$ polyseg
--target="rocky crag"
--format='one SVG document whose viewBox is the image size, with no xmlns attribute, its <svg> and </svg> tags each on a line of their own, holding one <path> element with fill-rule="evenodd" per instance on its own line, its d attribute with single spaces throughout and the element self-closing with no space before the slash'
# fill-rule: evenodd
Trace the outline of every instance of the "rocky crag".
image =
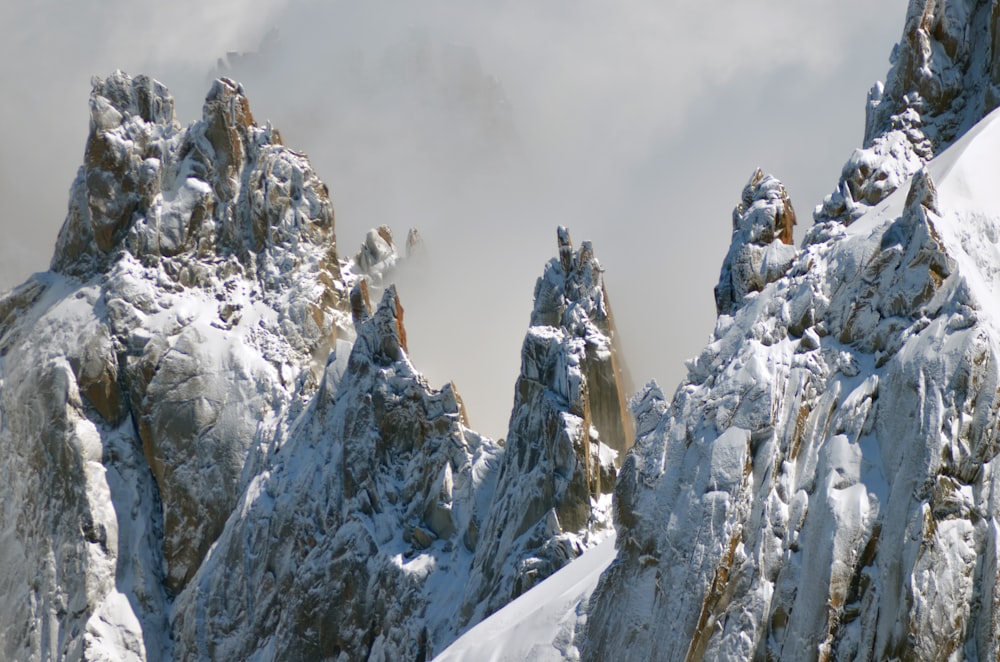
<svg viewBox="0 0 1000 662">
<path fill-rule="evenodd" d="M 408 361 L 402 305 L 388 279 L 401 256 L 387 227 L 372 230 L 354 261 L 338 258 L 332 203 L 304 155 L 284 147 L 276 130 L 256 123 L 240 86 L 225 78 L 212 84 L 201 120 L 183 128 L 175 121 L 171 97 L 159 82 L 118 72 L 93 82 L 90 135 L 49 272 L 41 273 L 0 299 L 0 567 L 4 604 L 0 606 L 0 654 L 7 659 L 426 659 L 468 627 L 596 542 L 606 518 L 617 459 L 632 437 L 622 405 L 627 387 L 600 270 L 588 244 L 575 254 L 561 232 L 562 260 L 549 265 L 539 287 L 522 373 L 507 444 L 498 444 L 470 430 L 454 385 L 433 390 Z M 521 531 L 498 559 L 493 540 L 516 525 Z M 464 582 L 473 569 L 489 591 L 466 592 Z M 411 231 L 405 253 L 420 253 L 420 237 Z M 377 308 L 369 302 L 368 287 L 384 292 Z M 524 462 L 534 452 L 546 462 Z"/>
<path fill-rule="evenodd" d="M 5 596 L 0 643 L 7 658 L 162 657 L 169 649 L 168 604 L 194 574 L 245 486 L 244 469 L 258 448 L 317 381 L 326 355 L 350 318 L 333 236 L 333 211 L 326 190 L 302 156 L 283 147 L 276 131 L 256 125 L 238 85 L 218 80 L 207 97 L 202 120 L 182 130 L 174 118 L 172 99 L 159 83 L 118 73 L 105 80 L 95 79 L 85 162 L 72 186 L 68 214 L 48 273 L 37 275 L 0 300 L 1 465 L 6 483 L 0 552 Z"/>
<path fill-rule="evenodd" d="M 719 314 L 714 334 L 671 400 L 653 383 L 633 403 L 638 423 L 636 445 L 624 462 L 615 491 L 618 555 L 592 597 L 583 653 L 586 659 L 611 659 L 625 651 L 635 659 L 851 659 L 995 659 L 1000 655 L 998 585 L 1000 515 L 995 464 L 1000 416 L 1000 325 L 997 229 L 1000 218 L 995 182 L 1000 128 L 995 114 L 982 119 L 997 103 L 995 66 L 1000 10 L 996 2 L 913 2 L 887 83 L 869 99 L 866 144 L 848 162 L 838 191 L 823 204 L 801 250 L 789 250 L 777 239 L 762 245 L 747 237 L 749 228 L 777 237 L 783 205 L 776 180 L 754 175 L 735 213 L 734 239 L 716 292 Z"/>
<path fill-rule="evenodd" d="M 559 257 L 551 261 L 536 285 L 534 308 L 522 351 L 522 363 L 496 493 L 484 523 L 465 596 L 462 619 L 467 624 L 475 623 L 568 563 L 583 551 L 588 542 L 579 532 L 605 528 L 610 518 L 608 503 L 621 457 L 631 444 L 633 425 L 625 406 L 629 387 L 600 268 L 588 241 L 574 252 L 567 230 L 558 229 Z"/>
</svg>

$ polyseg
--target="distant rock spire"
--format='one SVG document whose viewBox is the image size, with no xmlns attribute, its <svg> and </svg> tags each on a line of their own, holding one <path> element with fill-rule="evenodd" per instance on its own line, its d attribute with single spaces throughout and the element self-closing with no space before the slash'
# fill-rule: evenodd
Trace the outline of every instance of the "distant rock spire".
<svg viewBox="0 0 1000 662">
<path fill-rule="evenodd" d="M 522 350 L 522 361 L 496 495 L 481 532 L 463 610 L 463 620 L 478 620 L 530 588 L 583 552 L 577 537 L 593 526 L 598 516 L 593 505 L 613 488 L 617 468 L 634 439 L 634 423 L 626 403 L 630 389 L 603 282 L 602 272 L 589 241 L 574 252 L 568 229 L 560 227 L 557 232 L 558 257 L 549 262 L 535 289 L 535 304 Z"/>
</svg>

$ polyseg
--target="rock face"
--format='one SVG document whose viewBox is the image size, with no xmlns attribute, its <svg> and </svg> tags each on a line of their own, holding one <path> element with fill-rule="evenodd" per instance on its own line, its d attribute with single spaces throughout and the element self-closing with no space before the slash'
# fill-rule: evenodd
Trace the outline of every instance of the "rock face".
<svg viewBox="0 0 1000 662">
<path fill-rule="evenodd" d="M 803 654 L 824 659 L 994 659 L 1000 650 L 995 634 L 996 605 L 979 597 L 994 594 L 999 510 L 994 503 L 1000 344 L 992 311 L 982 306 L 999 292 L 995 278 L 984 287 L 970 261 L 984 259 L 960 239 L 966 217 L 936 201 L 930 174 L 913 179 L 909 201 L 895 217 L 863 218 L 865 233 L 840 236 L 803 252 L 787 275 L 768 286 L 733 318 L 720 317 L 713 341 L 691 365 L 690 375 L 669 406 L 657 388 L 648 386 L 638 403 L 639 437 L 622 469 L 616 491 L 619 556 L 602 581 L 592 602 L 586 656 L 600 660 L 627 646 L 631 655 L 656 659 L 800 659 Z M 796 338 L 793 319 L 815 319 Z"/>
<path fill-rule="evenodd" d="M 890 178 L 872 175 L 872 182 L 891 183 L 847 215 L 822 217 L 783 274 L 737 305 L 723 306 L 711 342 L 690 364 L 688 377 L 669 402 L 654 383 L 636 398 L 637 442 L 622 467 L 614 495 L 619 556 L 603 577 L 591 601 L 583 658 L 609 660 L 625 649 L 633 659 L 997 659 L 999 512 L 995 471 L 1000 410 L 1000 310 L 996 231 L 1000 227 L 1000 200 L 995 196 L 1000 120 L 992 114 L 959 140 L 958 135 L 989 105 L 994 80 L 985 74 L 997 25 L 992 3 L 911 3 L 906 42 L 900 49 L 877 115 L 870 115 L 868 154 L 905 180 L 911 166 L 917 172 L 895 195 Z M 871 118 L 890 123 L 885 112 L 900 99 L 898 91 L 916 89 L 931 149 L 910 160 L 919 148 L 903 128 L 887 125 L 872 130 Z M 906 150 L 879 152 L 880 146 L 906 140 Z M 952 147 L 922 167 L 922 160 L 950 142 Z M 978 80 L 976 87 L 952 81 Z"/>
<path fill-rule="evenodd" d="M 993 1 L 910 0 L 902 39 L 891 54 L 892 65 L 885 84 L 877 83 L 868 96 L 864 146 L 855 151 L 845 165 L 837 188 L 816 211 L 817 222 L 833 220 L 849 224 L 906 182 L 924 163 L 947 147 L 1000 104 L 1000 5 Z"/>
</svg>

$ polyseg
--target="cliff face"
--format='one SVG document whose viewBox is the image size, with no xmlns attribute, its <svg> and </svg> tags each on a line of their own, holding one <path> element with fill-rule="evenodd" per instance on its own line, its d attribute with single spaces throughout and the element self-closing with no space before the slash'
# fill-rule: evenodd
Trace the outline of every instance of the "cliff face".
<svg viewBox="0 0 1000 662">
<path fill-rule="evenodd" d="M 603 576 L 590 604 L 584 658 L 609 659 L 626 650 L 637 659 L 994 659 L 1000 654 L 997 632 L 998 523 L 996 471 L 1000 362 L 996 227 L 1000 226 L 1000 200 L 995 193 L 1000 127 L 994 114 L 967 131 L 995 102 L 991 51 L 998 22 L 994 3 L 913 2 L 886 89 L 870 103 L 867 144 L 846 168 L 838 199 L 828 201 L 803 245 L 776 274 L 751 287 L 724 289 L 713 339 L 689 365 L 688 377 L 669 402 L 654 383 L 636 398 L 637 442 L 622 467 L 614 495 L 619 556 Z M 722 275 L 736 274 L 747 241 L 736 231 Z"/>
<path fill-rule="evenodd" d="M 274 658 L 425 659 L 479 619 L 597 542 L 604 527 L 615 462 L 631 436 L 623 411 L 624 376 L 598 264 L 587 246 L 560 272 L 551 264 L 538 294 L 555 316 L 544 334 L 531 327 L 522 370 L 539 384 L 516 403 L 506 447 L 469 430 L 455 386 L 432 389 L 408 361 L 402 306 L 389 279 L 400 256 L 387 226 L 371 231 L 353 262 L 337 258 L 330 198 L 303 155 L 283 147 L 276 130 L 256 124 L 240 86 L 221 78 L 208 93 L 202 119 L 183 129 L 174 120 L 172 98 L 158 82 L 119 73 L 93 82 L 90 135 L 50 270 L 0 298 L 0 567 L 0 587 L 9 599 L 0 606 L 0 655 L 10 659 L 269 659 Z M 498 531 L 531 530 L 498 558 L 492 544 Z M 491 580 L 481 595 L 465 591 L 472 567 Z M 543 492 L 536 504 L 508 496 L 530 482 Z M 559 339 L 539 356 L 530 351 L 535 335 Z M 538 466 L 522 461 L 531 448 L 559 463 Z M 419 255 L 422 241 L 411 230 L 405 254 Z M 368 286 L 385 291 L 374 311 L 368 299 Z M 519 572 L 500 570 L 509 557 Z"/>
</svg>

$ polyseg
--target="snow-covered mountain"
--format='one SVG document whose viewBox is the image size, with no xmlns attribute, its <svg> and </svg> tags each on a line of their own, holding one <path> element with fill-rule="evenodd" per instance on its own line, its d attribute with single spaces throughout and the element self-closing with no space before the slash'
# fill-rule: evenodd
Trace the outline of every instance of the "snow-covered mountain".
<svg viewBox="0 0 1000 662">
<path fill-rule="evenodd" d="M 997 104 L 999 10 L 996 2 L 913 2 L 885 89 L 878 85 L 870 98 L 866 142 L 845 167 L 839 190 L 824 202 L 801 250 L 791 252 L 777 240 L 764 247 L 755 245 L 750 230 L 765 227 L 777 235 L 785 207 L 777 181 L 756 174 L 744 191 L 718 292 L 741 295 L 722 297 L 713 341 L 689 365 L 689 376 L 669 402 L 654 384 L 637 398 L 638 438 L 615 487 L 618 557 L 602 578 L 590 605 L 584 658 L 612 659 L 624 651 L 637 659 L 993 659 L 1000 655 L 998 560 L 1000 523 L 995 472 L 1000 402 L 1000 323 L 997 229 L 1000 225 L 1000 118 L 987 112 Z"/>
<path fill-rule="evenodd" d="M 276 130 L 256 124 L 241 86 L 223 77 L 211 86 L 200 121 L 181 128 L 162 84 L 119 72 L 93 82 L 90 135 L 50 268 L 0 298 L 0 589 L 0 656 L 17 660 L 54 659 L 481 659 L 997 659 L 1000 655 L 1000 480 L 992 468 L 1000 449 L 1000 110 L 1000 1 L 912 0 L 887 81 L 869 95 L 865 142 L 848 160 L 836 189 L 818 208 L 801 248 L 791 242 L 797 215 L 781 181 L 757 170 L 739 196 L 715 298 L 719 315 L 711 338 L 670 400 L 654 381 L 632 397 L 599 261 L 588 241 L 574 248 L 564 227 L 557 230 L 557 251 L 537 281 L 506 440 L 494 441 L 471 430 L 455 384 L 433 388 L 410 361 L 394 267 L 403 256 L 387 226 L 371 230 L 354 259 L 342 259 L 335 241 L 332 202 L 304 155 L 284 147 Z M 404 254 L 420 254 L 419 236 L 410 233 Z"/>
<path fill-rule="evenodd" d="M 401 303 L 388 280 L 400 256 L 388 227 L 374 229 L 351 262 L 337 256 L 332 204 L 304 156 L 283 146 L 277 130 L 256 124 L 241 87 L 225 78 L 212 84 L 201 120 L 183 129 L 174 120 L 172 98 L 158 82 L 117 72 L 92 84 L 90 136 L 50 269 L 0 298 L 0 566 L 4 603 L 0 607 L 0 650 L 4 659 L 426 659 L 469 627 L 572 560 L 607 533 L 616 467 L 632 439 L 620 352 L 599 266 L 588 243 L 574 252 L 565 229 L 558 232 L 559 252 L 539 280 L 507 442 L 493 442 L 469 429 L 455 385 L 433 390 L 409 362 Z M 406 253 L 419 253 L 419 236 L 410 232 Z M 369 287 L 385 291 L 377 308 L 369 302 Z"/>
<path fill-rule="evenodd" d="M 823 202 L 800 250 L 787 242 L 795 215 L 781 182 L 758 171 L 751 177 L 734 212 L 732 241 L 715 293 L 719 317 L 710 344 L 688 364 L 688 377 L 670 400 L 654 382 L 632 400 L 638 430 L 615 489 L 616 556 L 609 564 L 573 565 L 526 597 L 520 611 L 467 633 L 441 659 L 696 659 L 993 660 L 1000 657 L 998 476 L 993 472 L 1000 426 L 1000 269 L 1000 187 L 1000 122 L 997 83 L 1000 79 L 1000 5 L 995 2 L 914 2 L 885 87 L 877 84 L 869 98 L 865 144 L 850 157 L 836 191 Z M 498 640 L 487 626 L 512 634 L 517 640 Z"/>
</svg>

